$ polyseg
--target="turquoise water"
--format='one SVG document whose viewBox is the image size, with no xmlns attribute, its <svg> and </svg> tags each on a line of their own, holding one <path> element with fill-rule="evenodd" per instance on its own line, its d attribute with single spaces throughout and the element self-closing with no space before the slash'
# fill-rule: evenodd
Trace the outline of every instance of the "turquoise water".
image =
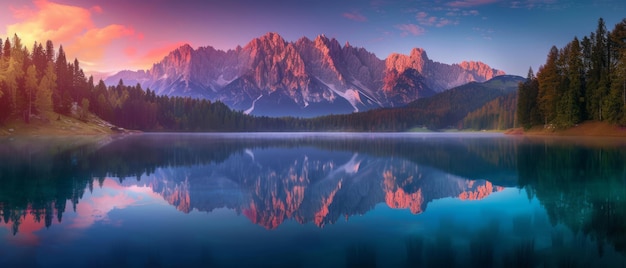
<svg viewBox="0 0 626 268">
<path fill-rule="evenodd" d="M 148 134 L 101 138 L 31 138 L 0 140 L 0 267 L 504 267 L 620 267 L 626 265 L 626 142 L 619 139 L 562 139 L 511 137 L 498 134 L 401 134 L 239 133 L 235 134 Z"/>
</svg>

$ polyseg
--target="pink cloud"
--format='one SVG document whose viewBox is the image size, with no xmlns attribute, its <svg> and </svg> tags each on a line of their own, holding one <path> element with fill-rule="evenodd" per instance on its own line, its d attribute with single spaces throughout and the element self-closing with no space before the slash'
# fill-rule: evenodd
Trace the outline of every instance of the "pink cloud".
<svg viewBox="0 0 626 268">
<path fill-rule="evenodd" d="M 449 25 L 454 25 L 458 23 L 456 22 L 445 18 L 441 18 L 437 23 L 435 26 L 438 27 L 443 27 Z"/>
<path fill-rule="evenodd" d="M 103 11 L 102 7 L 101 7 L 97 5 L 95 6 L 93 6 L 90 10 L 94 12 L 95 13 L 103 13 Z"/>
<path fill-rule="evenodd" d="M 447 4 L 448 6 L 455 7 L 470 7 L 484 5 L 495 3 L 501 1 L 499 0 L 460 0 L 458 1 L 454 1 Z"/>
<path fill-rule="evenodd" d="M 354 21 L 363 22 L 367 21 L 367 18 L 363 15 L 358 12 L 347 12 L 342 14 L 342 16 L 346 18 Z"/>
<path fill-rule="evenodd" d="M 104 191 L 104 195 L 95 196 L 81 200 L 76 209 L 77 217 L 73 219 L 68 228 L 76 228 L 80 229 L 87 228 L 98 221 L 107 221 L 109 212 L 115 209 L 123 209 L 135 205 L 144 198 L 162 201 L 162 197 L 154 192 L 150 187 L 145 187 L 133 186 L 125 187 L 121 185 L 116 181 L 112 179 L 106 179 L 103 184 L 102 188 Z"/>
<path fill-rule="evenodd" d="M 416 14 L 416 18 L 419 24 L 419 25 L 426 26 L 430 26 L 443 27 L 449 25 L 455 25 L 459 23 L 457 21 L 449 20 L 451 19 L 441 17 L 441 18 L 434 16 L 429 16 L 429 14 L 425 12 L 419 12 Z M 448 15 L 450 14 L 449 12 Z"/>
<path fill-rule="evenodd" d="M 72 222 L 69 227 L 82 229 L 90 226 L 97 221 L 103 220 L 107 219 L 108 213 L 114 209 L 123 209 L 135 203 L 137 201 L 126 194 L 122 192 L 114 195 L 106 195 L 99 197 L 94 197 L 89 200 L 85 200 L 77 205 L 76 211 L 78 216 Z"/>
<path fill-rule="evenodd" d="M 20 245 L 27 245 L 32 246 L 40 244 L 40 240 L 36 233 L 37 232 L 45 228 L 45 221 L 41 220 L 37 221 L 34 216 L 34 214 L 27 210 L 19 220 L 19 227 L 18 231 L 16 235 L 9 235 L 7 231 L 7 237 L 0 237 L 1 238 L 7 240 L 12 243 Z M 3 223 L 5 222 L 0 220 L 0 227 L 5 228 L 11 233 L 14 222 Z"/>
<path fill-rule="evenodd" d="M 422 12 L 418 12 L 416 15 L 416 17 L 419 21 L 419 19 L 426 19 L 428 17 L 428 13 L 421 11 Z"/>
<path fill-rule="evenodd" d="M 172 51 L 187 43 L 185 42 L 176 42 L 152 49 L 138 58 L 133 61 L 132 65 L 138 68 L 147 69 L 151 67 L 154 64 L 160 61 L 167 55 Z"/>
<path fill-rule="evenodd" d="M 395 26 L 398 29 L 402 31 L 402 35 L 404 36 L 411 35 L 416 36 L 424 34 L 426 30 L 418 25 L 412 24 L 400 24 Z"/>
<path fill-rule="evenodd" d="M 134 47 L 126 47 L 124 50 L 125 55 L 129 56 L 127 57 L 132 57 L 136 55 L 137 51 L 138 50 Z"/>
</svg>

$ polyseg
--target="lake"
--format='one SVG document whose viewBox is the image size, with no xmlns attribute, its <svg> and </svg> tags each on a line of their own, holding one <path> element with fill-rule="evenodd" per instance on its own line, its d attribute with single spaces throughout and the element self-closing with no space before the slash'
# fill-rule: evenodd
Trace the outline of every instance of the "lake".
<svg viewBox="0 0 626 268">
<path fill-rule="evenodd" d="M 56 138 L 52 137 L 0 139 L 0 267 L 503 267 L 626 267 L 626 139 L 551 138 L 508 136 L 499 134 L 439 133 L 378 134 L 362 133 L 225 133 L 221 134 L 142 134 L 126 136 Z"/>
</svg>

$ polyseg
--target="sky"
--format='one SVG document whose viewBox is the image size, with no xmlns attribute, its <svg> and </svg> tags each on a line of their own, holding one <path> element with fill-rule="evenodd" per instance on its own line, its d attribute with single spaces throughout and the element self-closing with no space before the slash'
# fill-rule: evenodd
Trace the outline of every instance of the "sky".
<svg viewBox="0 0 626 268">
<path fill-rule="evenodd" d="M 340 43 L 365 48 L 383 60 L 391 53 L 409 54 L 412 48 L 423 48 L 431 60 L 449 64 L 465 61 L 480 61 L 509 74 L 525 76 L 531 66 L 535 72 L 544 61 L 551 46 L 562 47 L 576 37 L 581 38 L 595 31 L 599 17 L 603 18 L 609 31 L 626 16 L 626 0 L 574 1 L 546 0 L 520 0 L 516 1 L 482 0 L 423 1 L 418 0 L 149 0 L 4 0 L 0 6 L 0 39 L 17 34 L 29 48 L 34 41 L 43 42 L 51 39 L 56 47 L 62 44 L 69 60 L 77 58 L 85 72 L 97 77 L 102 73 L 111 73 L 121 70 L 148 69 L 177 47 L 187 43 L 193 47 L 208 46 L 223 50 L 233 49 L 269 32 L 276 32 L 288 41 L 295 41 L 303 36 L 312 39 L 321 34 L 337 39 Z"/>
</svg>

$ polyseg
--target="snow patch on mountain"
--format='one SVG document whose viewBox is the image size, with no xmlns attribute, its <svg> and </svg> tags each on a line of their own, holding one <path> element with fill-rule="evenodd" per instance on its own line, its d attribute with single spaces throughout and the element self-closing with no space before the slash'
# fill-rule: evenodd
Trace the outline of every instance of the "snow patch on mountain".
<svg viewBox="0 0 626 268">
<path fill-rule="evenodd" d="M 249 114 L 253 112 L 255 107 L 256 102 L 262 98 L 264 96 L 262 95 L 261 95 L 255 99 L 252 103 L 251 107 L 243 112 L 245 113 L 243 114 Z"/>
<path fill-rule="evenodd" d="M 382 105 L 384 104 L 374 97 L 375 96 L 374 91 L 373 91 L 362 83 L 361 81 L 355 79 L 351 81 L 351 83 L 359 88 L 360 93 L 364 95 L 365 97 L 381 106 L 381 107 L 385 105 Z"/>
<path fill-rule="evenodd" d="M 224 75 L 222 73 L 218 78 L 216 82 L 217 85 L 221 87 L 223 87 L 235 80 L 237 78 L 231 79 L 233 80 L 228 80 L 224 79 Z"/>
<path fill-rule="evenodd" d="M 354 112 L 358 112 L 360 110 L 357 106 L 358 103 L 361 103 L 359 95 L 357 91 L 350 89 L 349 89 L 344 92 L 338 90 L 334 84 L 327 83 L 321 80 L 318 81 L 320 81 L 325 85 L 333 92 L 339 96 L 347 100 L 354 109 Z"/>
</svg>

